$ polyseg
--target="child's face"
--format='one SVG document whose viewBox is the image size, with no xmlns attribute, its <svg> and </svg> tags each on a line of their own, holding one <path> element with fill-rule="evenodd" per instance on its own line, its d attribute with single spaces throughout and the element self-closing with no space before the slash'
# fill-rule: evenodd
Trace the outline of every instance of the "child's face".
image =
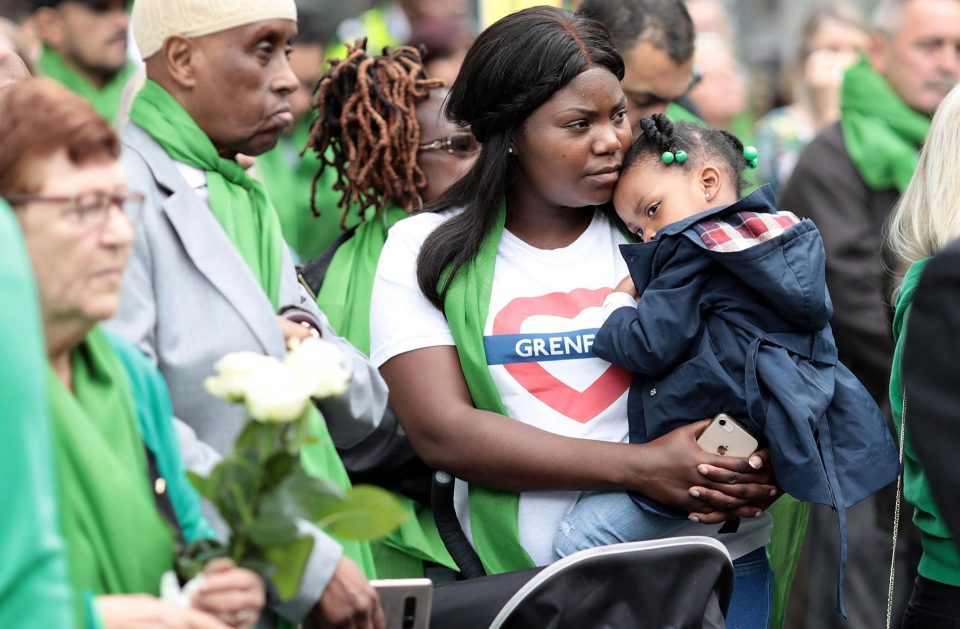
<svg viewBox="0 0 960 629">
<path fill-rule="evenodd" d="M 717 197 L 720 188 L 718 170 L 711 166 L 697 166 L 687 169 L 673 165 L 664 165 L 649 159 L 638 162 L 621 175 L 614 193 L 614 203 L 617 213 L 631 232 L 646 242 L 650 242 L 659 230 L 668 225 L 721 204 Z"/>
</svg>

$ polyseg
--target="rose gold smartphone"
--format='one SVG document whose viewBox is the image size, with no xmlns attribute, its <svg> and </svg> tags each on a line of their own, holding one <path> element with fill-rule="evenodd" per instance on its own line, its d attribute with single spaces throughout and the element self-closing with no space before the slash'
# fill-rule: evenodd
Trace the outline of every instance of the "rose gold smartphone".
<svg viewBox="0 0 960 629">
<path fill-rule="evenodd" d="M 756 451 L 759 444 L 757 440 L 744 428 L 725 412 L 717 415 L 697 439 L 697 443 L 704 450 L 708 452 L 739 457 L 746 457 Z"/>
</svg>

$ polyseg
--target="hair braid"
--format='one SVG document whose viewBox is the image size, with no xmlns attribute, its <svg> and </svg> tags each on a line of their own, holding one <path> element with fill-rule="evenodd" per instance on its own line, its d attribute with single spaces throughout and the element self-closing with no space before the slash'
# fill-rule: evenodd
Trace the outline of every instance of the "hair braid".
<svg viewBox="0 0 960 629">
<path fill-rule="evenodd" d="M 368 56 L 365 51 L 366 41 L 362 38 L 349 47 L 344 60 L 334 60 L 321 78 L 314 94 L 314 107 L 319 114 L 312 126 L 306 150 L 313 149 L 322 164 L 312 183 L 313 214 L 320 215 L 314 202 L 317 184 L 326 167 L 334 167 L 338 176 L 333 188 L 342 195 L 337 207 L 342 208 L 341 227 L 345 225 L 349 212 L 355 210 L 362 218 L 369 207 L 382 208 L 392 201 L 410 213 L 422 206 L 418 191 L 426 185 L 426 177 L 417 162 L 420 139 L 420 128 L 416 116 L 416 106 L 429 97 L 429 90 L 443 86 L 442 80 L 426 78 L 419 49 L 403 46 L 395 49 L 385 48 L 382 55 Z"/>
</svg>

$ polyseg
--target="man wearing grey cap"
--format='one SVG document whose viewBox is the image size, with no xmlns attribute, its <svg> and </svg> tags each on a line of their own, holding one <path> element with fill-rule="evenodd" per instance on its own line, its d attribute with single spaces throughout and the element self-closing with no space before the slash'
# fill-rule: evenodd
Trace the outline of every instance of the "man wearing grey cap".
<svg viewBox="0 0 960 629">
<path fill-rule="evenodd" d="M 274 209 L 260 184 L 248 176 L 236 161 L 237 154 L 255 156 L 272 149 L 293 119 L 288 98 L 299 86 L 288 60 L 297 20 L 295 0 L 136 0 L 132 14 L 133 34 L 146 63 L 147 82 L 132 104 L 129 123 L 121 133 L 130 188 L 147 196 L 141 213 L 130 217 L 137 229 L 134 253 L 126 273 L 119 312 L 108 327 L 137 344 L 159 367 L 169 385 L 185 460 L 191 469 L 204 474 L 232 446 L 243 425 L 243 408 L 218 400 L 205 391 L 202 382 L 222 355 L 243 350 L 283 357 L 287 339 L 313 333 L 340 345 L 353 378 L 348 393 L 320 404 L 335 444 L 343 449 L 356 445 L 378 426 L 386 409 L 386 385 L 366 359 L 333 331 L 299 283 Z M 377 596 L 358 565 L 370 565 L 369 548 L 356 542 L 340 544 L 305 522 L 300 525 L 315 537 L 314 549 L 296 597 L 271 606 L 288 621 L 318 623 L 324 626 L 383 627 L 383 616 Z M 331 447 L 324 465 L 341 465 Z"/>
<path fill-rule="evenodd" d="M 127 29 L 128 25 L 127 0 L 34 0 L 34 23 L 44 47 L 38 64 L 39 73 L 63 84 L 69 89 L 91 102 L 99 113 L 109 120 L 114 120 L 124 86 L 137 68 L 127 57 Z"/>
</svg>

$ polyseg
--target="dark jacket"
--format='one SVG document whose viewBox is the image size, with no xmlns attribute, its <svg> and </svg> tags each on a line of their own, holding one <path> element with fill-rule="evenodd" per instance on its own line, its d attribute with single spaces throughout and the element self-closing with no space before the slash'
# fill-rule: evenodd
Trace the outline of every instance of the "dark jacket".
<svg viewBox="0 0 960 629">
<path fill-rule="evenodd" d="M 826 280 L 834 305 L 832 324 L 840 358 L 861 381 L 882 408 L 887 409 L 887 390 L 893 353 L 893 340 L 891 330 L 892 308 L 888 299 L 892 285 L 892 276 L 884 270 L 882 251 L 882 228 L 900 195 L 895 189 L 873 190 L 862 179 L 844 145 L 840 122 L 823 130 L 804 150 L 790 179 L 779 198 L 778 207 L 814 221 L 822 236 L 826 253 Z"/>
<path fill-rule="evenodd" d="M 621 249 L 640 296 L 638 307 L 616 309 L 598 333 L 594 347 L 597 356 L 635 372 L 629 400 L 630 441 L 647 442 L 679 426 L 722 412 L 732 415 L 771 449 L 771 462 L 780 486 L 798 499 L 846 509 L 895 480 L 899 470 L 896 449 L 878 406 L 853 374 L 839 362 L 829 323 L 832 309 L 824 280 L 824 249 L 815 224 L 786 213 L 776 213 L 769 185 L 734 204 L 710 210 L 664 228 L 652 243 L 623 245 Z"/>
</svg>

